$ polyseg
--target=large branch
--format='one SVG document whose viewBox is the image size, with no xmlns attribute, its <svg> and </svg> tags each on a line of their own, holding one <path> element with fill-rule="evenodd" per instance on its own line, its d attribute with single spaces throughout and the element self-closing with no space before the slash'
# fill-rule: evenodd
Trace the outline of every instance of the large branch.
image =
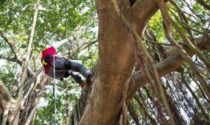
<svg viewBox="0 0 210 125">
<path fill-rule="evenodd" d="M 131 8 L 131 19 L 130 21 L 132 22 L 134 30 L 135 28 L 136 30 L 141 35 L 142 35 L 145 27 L 151 16 L 155 14 L 154 13 L 158 10 L 158 6 L 151 0 L 137 0 L 136 4 Z"/>
<path fill-rule="evenodd" d="M 180 50 L 173 48 L 166 52 L 172 54 L 165 59 L 159 63 L 157 64 L 155 64 L 155 66 L 157 69 L 158 73 L 160 77 L 165 75 L 174 71 L 182 65 L 185 61 L 181 56 L 179 53 L 175 53 Z M 145 74 L 141 72 L 135 72 L 133 76 L 133 82 L 131 82 L 129 88 L 128 99 L 130 99 L 139 88 L 145 86 L 145 85 L 148 81 L 146 74 Z M 204 37 L 203 36 L 195 39 L 197 45 L 200 50 L 205 50 L 210 49 L 210 35 Z M 193 51 L 188 48 L 184 47 L 185 49 L 191 56 L 195 54 Z"/>
<path fill-rule="evenodd" d="M 4 111 L 5 109 L 6 108 L 8 103 L 12 100 L 13 100 L 13 99 L 6 86 L 0 81 L 0 108 L 3 108 Z"/>
</svg>

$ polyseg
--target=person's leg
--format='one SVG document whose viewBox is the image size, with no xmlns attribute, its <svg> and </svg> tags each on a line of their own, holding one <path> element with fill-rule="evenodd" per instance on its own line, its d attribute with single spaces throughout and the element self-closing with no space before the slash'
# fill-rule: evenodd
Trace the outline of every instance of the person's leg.
<svg viewBox="0 0 210 125">
<path fill-rule="evenodd" d="M 70 60 L 66 60 L 65 63 L 65 67 L 69 70 L 70 70 L 81 73 L 86 79 L 87 83 L 90 84 L 91 82 L 92 76 L 93 76 L 92 72 L 88 69 L 82 64 L 78 62 Z"/>
</svg>

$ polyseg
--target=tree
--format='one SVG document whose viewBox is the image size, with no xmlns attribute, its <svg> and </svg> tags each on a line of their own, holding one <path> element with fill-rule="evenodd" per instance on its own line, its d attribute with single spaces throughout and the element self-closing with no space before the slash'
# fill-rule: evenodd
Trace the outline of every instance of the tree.
<svg viewBox="0 0 210 125">
<path fill-rule="evenodd" d="M 201 83 L 199 83 L 202 89 L 199 91 L 205 91 L 207 98 L 207 104 L 209 101 L 209 86 L 202 76 L 200 70 L 190 56 L 197 54 L 200 61 L 206 65 L 206 70 L 208 70 L 208 62 L 199 49 L 202 49 L 200 42 L 209 41 L 208 32 L 203 32 L 207 35 L 203 35 L 199 38 L 195 38 L 196 33 L 192 32 L 187 19 L 188 19 L 175 2 L 171 1 L 170 2 L 177 10 L 179 14 L 177 18 L 183 22 L 183 27 L 179 26 L 169 14 L 166 4 L 163 0 L 157 1 L 148 1 L 144 0 L 138 1 L 132 1 L 128 2 L 123 0 L 119 1 L 115 0 L 109 1 L 102 1 L 98 0 L 96 3 L 99 22 L 99 60 L 98 69 L 91 93 L 90 94 L 89 100 L 80 121 L 80 125 L 101 125 L 127 124 L 127 116 L 126 102 L 129 102 L 131 98 L 137 90 L 147 82 L 150 82 L 153 95 L 165 106 L 163 110 L 168 113 L 170 124 L 177 124 L 179 121 L 175 121 L 175 117 L 181 118 L 171 112 L 177 112 L 177 107 L 170 107 L 174 104 L 167 101 L 171 100 L 168 96 L 167 88 L 164 85 L 165 81 L 160 81 L 159 77 L 168 74 L 173 71 L 178 69 L 184 62 L 187 62 L 193 75 Z M 161 59 L 154 61 L 143 43 L 144 42 L 143 37 L 145 27 L 151 17 L 158 9 L 160 8 L 163 19 L 163 24 L 166 37 L 169 42 L 175 49 L 164 50 L 167 57 L 160 57 Z M 146 71 L 143 73 L 132 73 L 135 60 L 140 71 Z M 209 121 L 209 115 L 206 110 L 202 109 L 202 106 L 199 106 L 204 114 L 207 121 Z M 181 68 L 180 74 L 185 73 L 184 69 Z M 190 36 L 183 34 L 183 32 L 187 32 Z M 178 44 L 177 40 L 184 40 Z M 154 100 L 155 105 L 160 105 Z M 178 35 L 175 38 L 172 34 Z M 163 122 L 159 122 L 163 124 L 168 124 Z M 205 42 L 206 47 L 209 46 Z M 199 101 L 196 102 L 200 105 Z M 151 36 L 151 33 L 147 34 Z M 157 45 L 159 43 L 153 43 Z M 161 53 L 155 53 L 160 55 Z"/>
<path fill-rule="evenodd" d="M 98 44 L 99 54 L 92 86 L 83 90 L 69 118 L 69 123 L 58 121 L 59 124 L 102 125 L 150 124 L 209 124 L 209 100 L 210 96 L 209 77 L 209 54 L 208 50 L 210 46 L 209 25 L 209 15 L 210 13 L 208 0 L 185 1 L 143 0 L 111 0 L 104 1 L 100 0 L 96 0 L 96 7 L 98 18 Z M 2 7 L 0 35 L 4 42 L 1 48 L 6 47 L 11 49 L 8 53 L 1 53 L 0 58 L 14 62 L 22 66 L 21 74 L 17 75 L 8 69 L 10 76 L 1 73 L 2 81 L 0 88 L 0 119 L 3 124 L 32 124 L 37 110 L 38 99 L 43 96 L 44 89 L 49 81 L 41 74 L 39 68 L 36 67 L 38 61 L 32 61 L 37 55 L 38 51 L 42 49 L 46 44 L 50 44 L 53 42 L 44 42 L 52 39 L 48 36 L 53 36 L 53 40 L 61 40 L 67 38 L 68 35 L 78 37 L 78 34 L 73 34 L 73 29 L 82 28 L 81 24 L 86 25 L 90 24 L 94 16 L 94 8 L 91 6 L 93 1 L 79 1 L 63 2 L 57 1 L 51 2 L 41 1 L 37 1 L 36 12 L 39 11 L 39 15 L 34 14 L 34 21 L 38 24 L 32 28 L 30 38 L 35 40 L 29 40 L 28 51 L 25 60 L 22 52 L 17 50 L 26 50 L 27 45 L 25 36 L 27 35 L 26 29 L 31 25 L 23 16 L 32 17 L 33 10 L 27 9 L 27 14 L 23 13 L 24 9 L 34 2 L 28 0 L 26 3 L 16 2 L 0 1 L 7 7 Z M 75 55 L 81 50 L 90 46 L 95 43 L 95 40 L 86 45 L 75 49 Z M 72 87 L 66 86 L 71 82 L 68 78 L 67 83 L 62 83 L 61 91 Z M 90 9 L 84 14 L 80 15 L 84 10 L 80 7 L 86 5 L 90 5 Z M 47 124 L 38 122 L 40 116 L 44 111 L 38 110 L 38 116 L 34 124 Z M 67 96 L 63 96 L 57 101 L 62 104 L 62 99 L 68 102 Z M 8 3 L 16 5 L 14 11 L 5 11 L 9 8 L 13 8 Z M 86 36 L 88 40 L 95 39 L 91 33 Z M 72 13 L 73 21 L 66 12 Z M 18 44 L 10 38 L 23 42 Z M 20 15 L 17 22 L 14 15 Z M 30 50 L 30 45 L 34 45 L 34 50 Z M 49 94 L 47 99 L 51 100 L 52 96 Z M 67 4 L 74 6 L 65 8 Z M 19 83 L 19 87 L 11 83 Z M 63 52 L 69 48 L 63 47 Z M 53 111 L 51 106 L 47 111 Z M 55 21 L 56 17 L 62 21 Z M 19 80 L 15 79 L 14 76 L 18 76 Z M 6 62 L 8 67 L 12 65 Z M 75 44 L 85 45 L 79 43 L 71 43 Z M 32 37 L 34 31 L 36 35 Z M 2 16 L 6 13 L 8 16 Z M 91 57 L 92 51 L 89 51 Z M 49 114 L 43 114 L 44 117 Z M 18 89 L 13 90 L 16 86 Z M 42 31 L 50 31 L 46 33 Z"/>
</svg>

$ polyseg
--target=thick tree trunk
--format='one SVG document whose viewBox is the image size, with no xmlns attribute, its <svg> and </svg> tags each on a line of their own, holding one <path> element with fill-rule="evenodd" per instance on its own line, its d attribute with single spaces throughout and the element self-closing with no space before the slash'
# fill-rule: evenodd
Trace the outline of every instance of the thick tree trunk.
<svg viewBox="0 0 210 125">
<path fill-rule="evenodd" d="M 134 50 L 131 43 L 134 40 L 131 34 L 123 23 L 120 18 L 116 13 L 114 8 L 110 1 L 101 1 L 97 0 L 97 6 L 99 22 L 99 70 L 94 83 L 92 92 L 91 93 L 89 102 L 81 120 L 80 125 L 116 125 L 119 119 L 119 115 L 122 109 L 122 102 L 123 88 L 125 84 L 125 81 L 129 78 L 133 68 L 134 64 Z"/>
<path fill-rule="evenodd" d="M 134 48 L 132 44 L 135 39 L 133 37 L 129 30 L 122 21 L 121 17 L 117 14 L 115 9 L 111 0 L 104 1 L 100 0 L 96 0 L 96 4 L 97 8 L 99 23 L 99 63 L 98 74 L 96 74 L 96 77 L 91 94 L 90 93 L 90 98 L 84 113 L 80 122 L 80 125 L 116 125 L 119 120 L 120 114 L 122 110 L 123 98 L 123 90 L 125 86 L 126 80 L 130 79 L 134 64 Z M 146 0 L 139 0 L 132 8 L 128 9 L 129 11 L 123 14 L 131 16 L 131 20 L 133 28 L 137 30 L 139 34 L 142 34 L 144 28 L 148 20 L 157 9 L 153 2 Z M 129 8 L 128 1 L 121 0 L 117 0 L 117 2 L 121 8 Z"/>
</svg>

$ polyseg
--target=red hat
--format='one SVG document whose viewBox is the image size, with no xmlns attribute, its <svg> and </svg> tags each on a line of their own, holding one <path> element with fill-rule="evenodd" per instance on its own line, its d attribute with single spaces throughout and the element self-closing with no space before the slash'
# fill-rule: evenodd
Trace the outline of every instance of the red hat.
<svg viewBox="0 0 210 125">
<path fill-rule="evenodd" d="M 42 60 L 48 55 L 56 55 L 57 54 L 56 49 L 52 46 L 50 47 L 49 47 L 45 49 L 42 51 L 42 55 L 41 60 Z"/>
</svg>

